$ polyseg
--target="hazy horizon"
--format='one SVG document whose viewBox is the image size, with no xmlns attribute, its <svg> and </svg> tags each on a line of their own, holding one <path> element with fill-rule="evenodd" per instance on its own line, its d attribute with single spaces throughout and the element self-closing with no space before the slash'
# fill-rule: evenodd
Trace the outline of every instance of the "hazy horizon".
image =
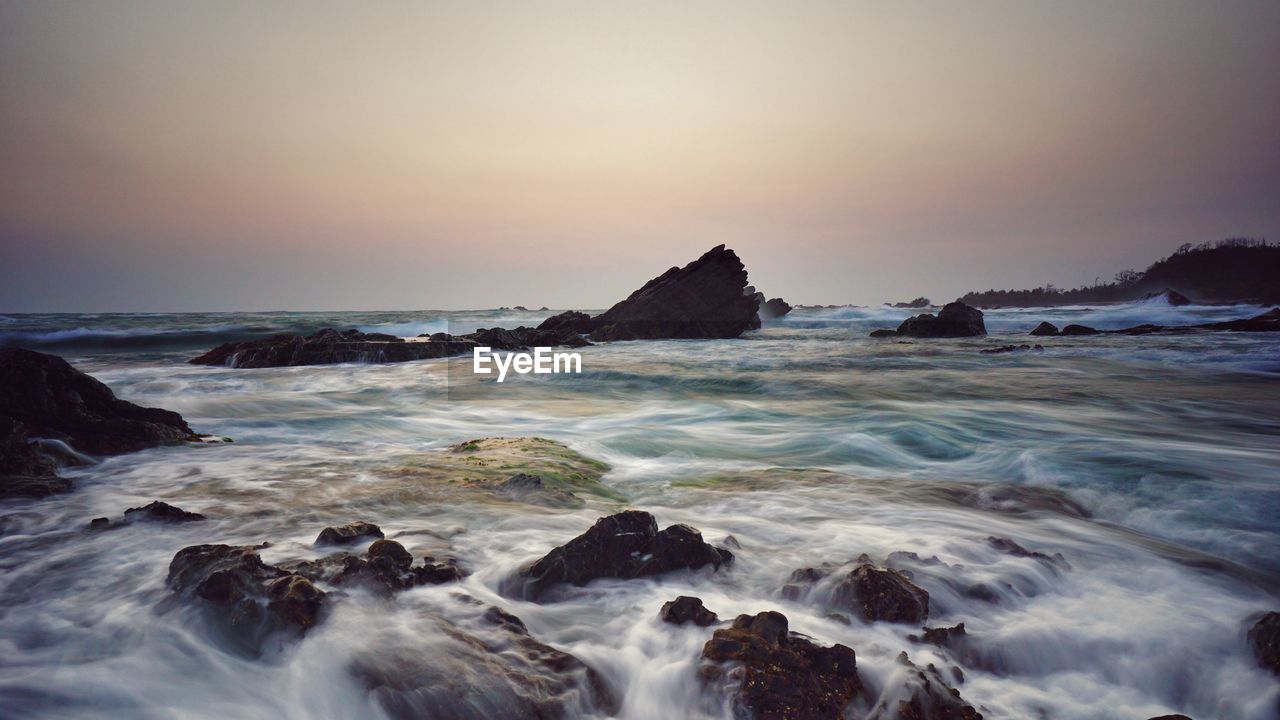
<svg viewBox="0 0 1280 720">
<path fill-rule="evenodd" d="M 378 5 L 126 2 L 59 4 L 0 0 L 0 312 L 473 309 L 503 306 L 606 308 L 655 275 L 723 243 L 739 252 L 758 290 L 800 304 L 877 304 L 926 296 L 940 303 L 971 290 L 1078 285 L 1147 265 L 1182 245 L 1236 236 L 1280 236 L 1280 3 L 875 3 L 612 5 L 577 2 Z"/>
</svg>

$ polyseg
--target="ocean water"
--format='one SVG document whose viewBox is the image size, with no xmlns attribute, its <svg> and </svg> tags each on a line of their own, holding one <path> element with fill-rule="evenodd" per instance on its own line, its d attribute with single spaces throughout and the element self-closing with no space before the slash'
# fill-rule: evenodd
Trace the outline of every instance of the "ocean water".
<svg viewBox="0 0 1280 720">
<path fill-rule="evenodd" d="M 66 471 L 77 491 L 48 500 L 0 501 L 0 716 L 8 718 L 379 718 L 386 712 L 350 674 L 354 659 L 394 651 L 439 668 L 442 680 L 423 717 L 495 717 L 485 663 L 464 651 L 440 621 L 477 635 L 487 631 L 461 592 L 523 618 L 532 635 L 593 665 L 622 699 L 620 718 L 729 718 L 729 710 L 697 680 L 698 654 L 711 630 L 660 623 L 657 609 L 678 594 L 697 595 L 722 618 L 773 609 L 821 643 L 842 642 L 857 651 L 859 671 L 875 690 L 857 712 L 891 717 L 903 684 L 896 655 L 965 671 L 960 693 L 989 718 L 1145 718 L 1169 712 L 1235 720 L 1276 718 L 1280 687 L 1248 654 L 1243 637 L 1252 615 L 1280 606 L 1280 333 L 1027 338 L 1039 320 L 1116 328 L 1146 322 L 1181 324 L 1244 317 L 1267 309 L 1253 306 L 1172 308 L 1157 301 L 1115 307 L 988 310 L 986 338 L 919 341 L 869 339 L 869 329 L 894 326 L 913 311 L 884 308 L 802 309 L 738 340 L 615 343 L 584 348 L 582 375 L 514 376 L 501 385 L 472 377 L 462 361 L 243 370 L 190 366 L 185 360 L 221 342 L 274 332 L 353 327 L 402 335 L 535 323 L 550 312 L 407 312 L 0 316 L 0 342 L 61 354 L 132 402 L 177 410 L 197 431 L 232 437 L 234 444 L 158 448 Z M 504 597 L 498 589 L 519 567 L 624 506 L 593 499 L 582 509 L 426 500 L 391 469 L 473 437 L 540 435 L 610 465 L 605 484 L 665 524 L 687 522 L 716 544 L 732 534 L 741 544 L 733 568 L 591 584 L 542 605 Z M 226 647 L 191 608 L 168 602 L 165 573 L 176 550 L 195 543 L 271 543 L 266 562 L 315 557 L 311 542 L 323 526 L 359 519 L 373 521 L 416 553 L 448 550 L 474 572 L 459 584 L 417 588 L 388 600 L 354 592 L 305 638 L 251 658 Z M 778 592 L 796 567 L 846 564 L 864 552 L 879 562 L 896 550 L 941 559 L 915 576 L 933 598 L 930 625 L 965 623 L 972 640 L 966 658 L 906 640 L 914 626 L 836 622 L 816 591 L 793 602 Z M 84 532 L 87 522 L 155 499 L 209 515 L 210 521 L 177 526 L 138 524 L 107 533 Z M 997 553 L 984 540 L 1006 536 L 1033 550 L 1064 555 L 1070 570 Z M 965 597 L 955 587 L 973 581 L 999 589 L 995 605 Z M 1039 341 L 1045 351 L 983 355 L 980 348 Z"/>
</svg>

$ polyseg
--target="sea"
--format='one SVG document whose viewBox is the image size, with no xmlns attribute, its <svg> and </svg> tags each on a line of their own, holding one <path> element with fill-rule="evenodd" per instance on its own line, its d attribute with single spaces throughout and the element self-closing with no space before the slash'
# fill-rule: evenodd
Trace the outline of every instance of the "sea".
<svg viewBox="0 0 1280 720">
<path fill-rule="evenodd" d="M 1159 299 L 1119 306 L 987 309 L 987 337 L 932 340 L 867 337 L 917 311 L 880 307 L 802 307 L 735 340 L 615 342 L 584 347 L 579 374 L 475 376 L 468 359 L 261 369 L 196 366 L 186 361 L 221 342 L 332 327 L 404 336 L 536 324 L 554 310 L 0 315 L 0 344 L 60 355 L 131 402 L 179 411 L 195 430 L 234 442 L 163 447 L 65 469 L 75 491 L 46 499 L 0 501 L 0 716 L 7 718 L 480 718 L 510 716 L 501 692 L 513 679 L 459 638 L 491 634 L 469 598 L 522 618 L 531 636 L 592 666 L 619 700 L 618 719 L 732 718 L 732 706 L 699 679 L 700 653 L 713 628 L 669 625 L 658 618 L 660 606 L 679 595 L 696 595 L 723 620 L 774 609 L 814 642 L 852 647 L 868 691 L 851 717 L 894 718 L 909 676 L 898 655 L 948 670 L 947 680 L 987 718 L 1142 719 L 1178 711 L 1199 720 L 1276 719 L 1280 686 L 1249 654 L 1245 633 L 1260 613 L 1280 608 L 1280 332 L 1028 337 L 1039 321 L 1116 329 L 1143 323 L 1188 324 L 1248 317 L 1269 309 L 1255 306 L 1171 306 Z M 307 636 L 254 655 L 228 646 L 190 603 L 176 602 L 164 579 L 176 551 L 200 543 L 258 544 L 269 564 L 316 557 L 319 529 L 356 520 L 372 521 L 415 553 L 448 552 L 471 572 L 457 583 L 416 588 L 388 598 L 351 589 Z M 504 583 L 526 564 L 586 530 L 598 518 L 626 508 L 649 511 L 662 526 L 685 522 L 715 545 L 734 539 L 735 564 L 633 580 L 600 580 L 538 603 L 504 595 Z M 465 440 L 540 436 L 609 466 L 601 479 L 611 492 L 569 509 L 503 502 L 447 501 L 415 491 L 423 477 L 396 468 L 426 463 Z M 847 571 L 863 553 L 878 563 L 897 551 L 921 558 L 914 579 L 931 594 L 930 626 L 966 625 L 964 655 L 909 639 L 918 626 L 853 621 L 808 598 L 788 599 L 781 590 L 798 567 Z M 350 672 L 358 658 L 390 654 L 439 671 L 435 684 L 390 704 Z M 208 521 L 176 525 L 136 523 L 108 532 L 88 532 L 87 523 L 154 500 L 206 514 Z M 1061 564 L 1000 552 L 991 536 L 1065 560 Z M 975 599 L 960 589 L 976 581 L 994 589 L 994 598 Z M 587 704 L 569 702 L 566 717 L 605 717 Z M 986 355 L 980 350 L 1025 342 L 1042 348 Z"/>
</svg>

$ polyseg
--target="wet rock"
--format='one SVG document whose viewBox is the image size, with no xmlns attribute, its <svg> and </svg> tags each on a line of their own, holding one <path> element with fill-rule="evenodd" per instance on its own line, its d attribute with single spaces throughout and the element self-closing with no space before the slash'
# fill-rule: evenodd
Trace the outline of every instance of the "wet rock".
<svg viewBox="0 0 1280 720">
<path fill-rule="evenodd" d="M 759 315 L 762 320 L 771 320 L 783 317 L 790 313 L 793 307 L 781 298 L 772 298 L 763 303 L 760 308 Z"/>
<path fill-rule="evenodd" d="M 120 399 L 104 384 L 81 372 L 57 356 L 21 349 L 0 349 L 0 497 L 42 497 L 71 489 L 70 481 L 56 476 L 58 460 L 36 443 L 37 439 L 57 441 L 72 447 L 71 459 L 79 458 L 78 454 L 115 455 L 197 438 L 179 414 L 162 409 L 142 407 Z"/>
<path fill-rule="evenodd" d="M 908 699 L 899 701 L 898 706 L 898 719 L 903 720 L 982 720 L 983 715 L 963 700 L 959 692 L 947 684 L 935 666 L 931 664 L 922 669 L 912 663 L 905 652 L 899 655 L 898 662 L 909 669 L 908 687 L 910 694 Z"/>
<path fill-rule="evenodd" d="M 877 329 L 870 332 L 870 337 L 879 338 L 884 338 L 895 337 L 899 334 L 896 330 L 884 329 Z"/>
<path fill-rule="evenodd" d="M 593 320 L 598 325 L 591 332 L 591 340 L 604 340 L 733 338 L 760 326 L 759 311 L 760 299 L 754 292 L 747 293 L 747 271 L 734 251 L 719 245 L 682 268 L 674 267 L 646 284 Z"/>
<path fill-rule="evenodd" d="M 200 545 L 182 548 L 171 561 L 166 583 L 179 597 L 205 601 L 231 629 L 251 634 L 286 629 L 304 632 L 319 621 L 328 596 L 304 577 L 264 563 L 254 546 Z"/>
<path fill-rule="evenodd" d="M 247 341 L 226 343 L 190 360 L 192 364 L 246 368 L 255 368 L 316 365 L 343 363 L 391 363 L 452 356 L 471 352 L 477 343 L 467 339 L 431 340 L 423 342 L 407 342 L 402 338 L 379 333 L 362 333 L 356 330 L 339 331 L 331 327 L 308 336 L 281 334 Z"/>
<path fill-rule="evenodd" d="M 362 521 L 356 521 L 345 525 L 325 528 L 321 531 L 314 542 L 315 545 L 331 544 L 335 545 L 350 544 L 369 538 L 376 538 L 380 539 L 384 537 L 383 531 L 375 524 Z"/>
<path fill-rule="evenodd" d="M 371 544 L 363 558 L 347 553 L 342 553 L 286 566 L 286 569 L 315 581 L 340 586 L 362 585 L 382 595 L 389 595 L 422 585 L 452 582 L 465 577 L 466 573 L 453 558 L 439 559 L 425 555 L 420 565 L 413 567 L 413 557 L 399 542 L 381 539 Z"/>
<path fill-rule="evenodd" d="M 1250 647 L 1259 664 L 1280 676 L 1280 612 L 1269 612 L 1260 619 L 1247 633 L 1247 639 Z"/>
<path fill-rule="evenodd" d="M 816 720 L 841 718 L 844 710 L 862 689 L 854 650 L 839 644 L 824 648 L 797 633 L 789 633 L 787 617 L 777 612 L 763 612 L 756 615 L 739 615 L 730 628 L 717 630 L 705 645 L 702 656 L 708 663 L 699 670 L 703 682 L 722 686 L 732 692 L 736 716 L 759 718 L 800 718 Z"/>
<path fill-rule="evenodd" d="M 1096 329 L 1091 327 L 1078 324 L 1069 324 L 1061 329 L 1060 336 L 1077 336 L 1096 335 L 1101 332 Z"/>
<path fill-rule="evenodd" d="M 160 501 L 155 501 L 145 506 L 125 509 L 124 518 L 126 522 L 142 520 L 173 523 L 201 521 L 206 519 L 206 515 L 187 511 Z"/>
<path fill-rule="evenodd" d="M 897 329 L 897 335 L 920 338 L 947 338 L 980 336 L 986 334 L 982 311 L 957 301 L 945 305 L 936 316 L 927 313 L 909 318 L 901 323 Z"/>
<path fill-rule="evenodd" d="M 1053 567 L 1070 569 L 1070 564 L 1060 553 L 1056 553 L 1052 556 L 1036 551 L 1031 551 L 1020 545 L 1011 539 L 991 536 L 986 539 L 989 545 L 999 551 L 1016 557 L 1031 558 Z"/>
<path fill-rule="evenodd" d="M 798 569 L 792 572 L 787 583 L 781 589 L 781 594 L 784 599 L 795 601 L 800 600 L 817 582 L 830 575 L 830 571 L 807 567 Z"/>
<path fill-rule="evenodd" d="M 907 635 L 908 640 L 919 643 L 931 644 L 941 647 L 951 647 L 968 636 L 963 622 L 951 627 L 923 627 L 921 635 Z"/>
<path fill-rule="evenodd" d="M 581 501 L 573 494 L 565 490 L 549 486 L 540 476 L 522 473 L 518 473 L 497 485 L 492 492 L 497 495 L 506 499 L 542 506 L 564 508 L 581 506 Z"/>
<path fill-rule="evenodd" d="M 995 590 L 985 583 L 975 583 L 966 587 L 963 593 L 966 597 L 994 604 L 999 602 L 1000 596 Z"/>
<path fill-rule="evenodd" d="M 661 609 L 659 615 L 663 621 L 671 624 L 680 625 L 692 622 L 696 625 L 705 627 L 714 624 L 719 620 L 717 614 L 707 609 L 700 598 L 689 596 L 678 596 L 677 598 L 664 604 Z"/>
<path fill-rule="evenodd" d="M 733 561 L 732 552 L 706 544 L 697 530 L 685 525 L 673 525 L 659 532 L 655 519 L 647 512 L 630 510 L 600 519 L 586 532 L 552 551 L 518 574 L 519 594 L 530 599 L 536 599 L 557 584 L 584 585 L 592 580 L 603 578 L 628 579 L 656 575 L 684 568 L 694 569 L 709 565 L 717 568 Z"/>
<path fill-rule="evenodd" d="M 832 599 L 838 604 L 848 608 L 866 622 L 880 621 L 898 623 L 921 624 L 927 619 L 929 610 L 929 593 L 912 583 L 902 572 L 869 564 L 862 564 L 854 570 L 836 586 Z"/>
<path fill-rule="evenodd" d="M 1033 329 L 1029 334 L 1033 336 L 1055 336 L 1059 335 L 1059 329 L 1054 325 L 1046 321 L 1043 321 Z"/>
</svg>

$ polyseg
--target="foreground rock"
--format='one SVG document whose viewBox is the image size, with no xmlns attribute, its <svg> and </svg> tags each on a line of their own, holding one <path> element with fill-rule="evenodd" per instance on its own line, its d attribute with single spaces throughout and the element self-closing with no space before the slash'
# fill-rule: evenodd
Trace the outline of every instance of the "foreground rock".
<svg viewBox="0 0 1280 720">
<path fill-rule="evenodd" d="M 748 273 L 735 252 L 720 244 L 683 268 L 674 267 L 650 281 L 601 315 L 592 318 L 591 340 L 603 341 L 647 339 L 686 339 L 733 338 L 760 326 L 759 312 L 761 299 L 747 284 Z"/>
<path fill-rule="evenodd" d="M 307 578 L 264 563 L 258 553 L 258 546 L 199 545 L 184 548 L 177 553 L 170 564 L 166 583 L 181 597 L 202 602 L 214 612 L 215 619 L 231 633 L 233 638 L 256 650 L 266 635 L 282 630 L 302 633 L 317 624 L 329 598 Z"/>
<path fill-rule="evenodd" d="M 704 627 L 715 624 L 718 620 L 718 615 L 706 608 L 700 598 L 689 596 L 678 596 L 677 598 L 664 604 L 661 609 L 659 615 L 663 621 L 671 624 L 680 625 L 691 623 Z"/>
<path fill-rule="evenodd" d="M 399 720 L 415 720 L 428 717 L 455 720 L 489 720 L 493 718 L 525 718 L 549 720 L 572 717 L 612 717 L 620 710 L 619 699 L 597 671 L 576 657 L 533 638 L 520 618 L 492 605 L 477 619 L 477 626 L 464 630 L 458 624 L 438 617 L 423 628 L 424 640 L 405 641 L 403 633 L 382 636 L 375 628 L 367 650 L 357 653 L 350 669 L 387 716 Z M 464 597 L 463 602 L 479 604 L 474 598 Z"/>
<path fill-rule="evenodd" d="M 915 316 L 904 320 L 895 331 L 877 330 L 871 334 L 875 337 L 904 336 L 918 338 L 946 338 L 969 337 L 986 335 L 982 311 L 957 301 L 946 304 L 936 316 L 928 313 Z"/>
<path fill-rule="evenodd" d="M 850 610 L 857 616 L 867 622 L 881 621 L 895 623 L 921 624 L 927 619 L 929 610 L 929 593 L 913 583 L 900 571 L 868 564 L 862 564 L 846 576 L 835 588 L 833 599 L 837 604 Z"/>
<path fill-rule="evenodd" d="M 593 580 L 604 578 L 630 579 L 661 574 L 681 569 L 696 569 L 709 565 L 716 569 L 733 561 L 732 553 L 704 542 L 699 531 L 686 525 L 673 525 L 660 531 L 653 516 L 646 512 L 631 510 L 602 518 L 583 534 L 559 547 L 520 572 L 514 589 L 517 594 L 528 599 L 538 599 L 551 588 L 563 584 L 582 586 Z"/>
<path fill-rule="evenodd" d="M 63 460 L 81 461 L 78 454 L 115 455 L 198 438 L 179 414 L 163 409 L 143 407 L 118 399 L 105 384 L 77 370 L 60 357 L 21 349 L 0 349 L 0 497 L 39 497 L 70 489 L 70 481 L 56 477 L 57 460 L 36 441 L 57 441 L 73 449 L 59 452 Z"/>
<path fill-rule="evenodd" d="M 1247 639 L 1251 649 L 1259 664 L 1280 676 L 1280 612 L 1269 612 L 1260 619 L 1248 632 Z"/>
<path fill-rule="evenodd" d="M 862 689 L 854 651 L 841 644 L 822 648 L 801 635 L 789 632 L 787 618 L 779 612 L 763 612 L 754 616 L 740 615 L 730 628 L 717 630 L 705 645 L 702 656 L 708 663 L 699 670 L 704 682 L 722 687 L 732 693 L 736 716 L 754 718 L 803 718 L 807 720 L 837 719 L 843 716 L 844 710 Z"/>
</svg>

